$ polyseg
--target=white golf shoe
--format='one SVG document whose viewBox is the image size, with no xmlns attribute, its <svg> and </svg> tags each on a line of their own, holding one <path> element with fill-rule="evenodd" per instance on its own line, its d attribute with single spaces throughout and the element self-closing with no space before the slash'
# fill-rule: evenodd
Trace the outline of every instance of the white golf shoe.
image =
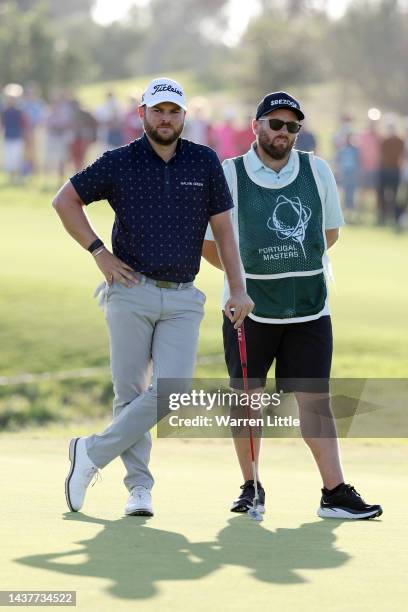
<svg viewBox="0 0 408 612">
<path fill-rule="evenodd" d="M 65 482 L 65 490 L 67 503 L 70 510 L 76 512 L 80 510 L 83 504 L 87 487 L 95 476 L 98 477 L 99 471 L 90 459 L 86 450 L 85 438 L 75 438 L 71 440 L 69 448 L 69 458 L 71 462 L 70 470 Z"/>
<path fill-rule="evenodd" d="M 125 515 L 142 516 L 153 516 L 153 512 L 151 496 L 151 491 L 143 486 L 139 485 L 134 487 L 131 492 L 127 503 L 125 507 Z"/>
</svg>

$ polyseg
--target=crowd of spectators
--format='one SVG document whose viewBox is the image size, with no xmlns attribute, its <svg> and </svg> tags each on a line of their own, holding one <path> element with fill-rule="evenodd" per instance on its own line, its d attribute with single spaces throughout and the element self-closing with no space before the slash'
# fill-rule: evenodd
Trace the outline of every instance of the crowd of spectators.
<svg viewBox="0 0 408 612">
<path fill-rule="evenodd" d="M 42 173 L 58 174 L 58 180 L 61 184 L 68 173 L 80 170 L 89 160 L 89 149 L 92 145 L 92 157 L 128 143 L 142 135 L 143 130 L 138 111 L 140 101 L 137 96 L 129 97 L 127 105 L 123 105 L 112 92 L 107 92 L 103 103 L 92 110 L 84 107 L 78 99 L 63 90 L 53 93 L 48 103 L 43 99 L 37 86 L 33 83 L 24 88 L 18 84 L 8 84 L 3 90 L 0 102 L 0 126 L 3 133 L 3 167 L 12 182 L 21 182 L 28 175 Z M 351 116 L 342 116 L 339 127 L 332 140 L 334 169 L 343 197 L 343 203 L 347 220 L 352 222 L 358 218 L 360 201 L 368 198 L 376 203 L 378 224 L 398 223 L 407 218 L 408 200 L 408 122 L 405 135 L 399 134 L 395 121 L 387 121 L 381 134 L 376 121 L 370 120 L 364 130 L 355 130 Z M 195 98 L 190 105 L 183 137 L 215 149 L 221 161 L 245 153 L 254 139 L 251 124 L 252 116 L 238 115 L 235 107 L 224 108 L 221 120 L 211 120 L 205 98 Z M 298 150 L 319 152 L 316 136 L 305 121 L 296 143 Z"/>
<path fill-rule="evenodd" d="M 336 178 L 342 190 L 345 212 L 350 222 L 358 217 L 358 202 L 362 200 L 367 193 L 373 192 L 376 203 L 378 224 L 383 225 L 389 223 L 400 225 L 406 225 L 408 202 L 408 122 L 406 126 L 406 134 L 399 134 L 395 119 L 388 119 L 385 123 L 385 129 L 380 133 L 377 120 L 369 120 L 365 129 L 358 131 L 353 128 L 353 122 L 350 117 L 346 116 L 341 119 L 340 127 L 333 139 L 333 143 L 335 151 L 335 162 Z"/>
<path fill-rule="evenodd" d="M 104 102 L 92 110 L 84 108 L 80 101 L 65 91 L 54 92 L 48 105 L 43 100 L 37 87 L 32 84 L 23 90 L 19 84 L 9 84 L 4 88 L 0 108 L 1 123 L 4 139 L 3 166 L 12 181 L 18 182 L 22 177 L 39 172 L 57 172 L 61 181 L 69 169 L 79 170 L 86 164 L 89 147 L 95 144 L 96 154 L 124 145 L 141 136 L 143 131 L 138 112 L 140 102 L 137 97 L 130 97 L 127 106 L 122 105 L 112 92 L 107 92 Z M 225 117 L 221 122 L 212 123 L 207 119 L 202 104 L 206 101 L 200 100 L 193 105 L 186 123 L 184 137 L 215 148 L 221 160 L 244 153 L 254 139 L 249 119 L 239 127 L 231 111 L 225 113 Z"/>
</svg>

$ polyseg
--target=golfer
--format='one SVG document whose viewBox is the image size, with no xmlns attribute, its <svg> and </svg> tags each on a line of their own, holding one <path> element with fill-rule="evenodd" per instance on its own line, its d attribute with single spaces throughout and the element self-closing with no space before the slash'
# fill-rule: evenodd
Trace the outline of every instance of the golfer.
<svg viewBox="0 0 408 612">
<path fill-rule="evenodd" d="M 340 227 L 344 224 L 334 177 L 326 162 L 312 154 L 293 149 L 304 115 L 297 100 L 284 91 L 267 94 L 258 105 L 252 127 L 256 140 L 245 155 L 224 161 L 224 171 L 235 205 L 233 215 L 241 256 L 245 271 L 247 291 L 255 303 L 255 308 L 245 322 L 248 361 L 247 366 L 251 393 L 261 393 L 264 389 L 269 369 L 276 360 L 277 389 L 296 392 L 302 435 L 314 456 L 324 484 L 318 516 L 350 519 L 375 517 L 382 513 L 380 506 L 366 504 L 353 487 L 345 483 L 336 432 L 330 408 L 329 383 L 332 355 L 332 332 L 325 275 L 327 264 L 326 251 L 338 240 Z M 254 486 L 248 437 L 234 436 L 234 443 L 244 480 L 239 497 L 234 501 L 231 510 L 245 513 L 254 501 Z M 230 320 L 227 308 L 224 312 L 223 331 L 224 349 L 231 387 L 237 390 L 243 389 L 242 374 L 236 330 Z M 203 255 L 211 264 L 223 269 L 210 227 L 204 243 Z M 258 471 L 259 509 L 265 510 L 265 492 L 260 484 Z M 260 436 L 255 439 L 256 463 L 259 459 Z M 228 306 L 228 283 L 225 283 L 223 303 Z M 317 381 L 310 386 L 311 379 Z"/>
<path fill-rule="evenodd" d="M 208 221 L 210 222 L 231 289 L 231 296 L 225 308 L 232 324 L 238 327 L 254 305 L 246 293 L 231 218 L 232 201 L 220 162 L 212 149 L 179 138 L 183 129 L 186 111 L 185 95 L 181 85 L 167 78 L 160 78 L 152 81 L 145 90 L 139 110 L 145 135 L 126 146 L 107 152 L 64 185 L 55 197 L 53 204 L 67 231 L 94 259 L 106 281 L 103 293 L 110 339 L 111 366 L 114 390 L 114 420 L 103 433 L 71 440 L 69 452 L 71 467 L 66 482 L 66 497 L 69 508 L 76 512 L 82 507 L 87 486 L 100 469 L 120 455 L 126 468 L 125 484 L 130 494 L 125 510 L 127 515 L 152 515 L 151 489 L 154 481 L 149 466 L 151 439 L 149 431 L 157 422 L 158 379 L 191 379 L 194 369 L 200 323 L 203 316 L 204 294 L 192 284 L 199 269 L 203 241 Z M 83 207 L 96 200 L 107 200 L 116 214 L 112 234 L 112 252 L 105 246 L 89 223 Z"/>
</svg>

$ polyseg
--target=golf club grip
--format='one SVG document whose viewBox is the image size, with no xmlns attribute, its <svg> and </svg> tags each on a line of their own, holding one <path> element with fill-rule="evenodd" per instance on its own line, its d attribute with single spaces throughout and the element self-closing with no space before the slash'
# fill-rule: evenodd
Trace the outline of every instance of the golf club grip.
<svg viewBox="0 0 408 612">
<path fill-rule="evenodd" d="M 246 343 L 244 323 L 242 323 L 241 327 L 237 328 L 238 343 L 241 367 L 244 387 L 244 391 L 248 393 L 248 387 L 247 364 L 247 356 Z"/>
</svg>

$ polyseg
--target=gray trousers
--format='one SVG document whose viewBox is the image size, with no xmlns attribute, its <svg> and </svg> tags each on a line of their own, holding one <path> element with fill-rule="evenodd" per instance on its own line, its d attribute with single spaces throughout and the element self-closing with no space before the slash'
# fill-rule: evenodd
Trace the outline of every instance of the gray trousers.
<svg viewBox="0 0 408 612">
<path fill-rule="evenodd" d="M 89 457 L 97 467 L 102 468 L 120 454 L 127 471 L 124 481 L 129 491 L 136 485 L 142 485 L 150 489 L 154 482 L 149 466 L 151 442 L 150 430 L 157 422 L 157 381 L 162 378 L 191 379 L 194 371 L 200 325 L 204 312 L 205 295 L 195 287 L 176 289 L 163 289 L 148 283 L 141 283 L 129 289 L 116 282 L 106 290 L 105 314 L 109 329 L 111 369 L 114 390 L 113 421 L 104 432 L 87 437 L 86 446 Z"/>
</svg>

